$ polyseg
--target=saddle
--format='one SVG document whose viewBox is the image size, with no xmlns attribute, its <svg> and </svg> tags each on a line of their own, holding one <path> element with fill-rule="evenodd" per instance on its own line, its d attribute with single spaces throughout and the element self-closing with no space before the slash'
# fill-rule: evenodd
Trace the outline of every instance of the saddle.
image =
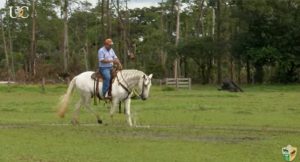
<svg viewBox="0 0 300 162">
<path fill-rule="evenodd" d="M 99 83 L 102 82 L 103 82 L 103 75 L 98 71 L 94 72 L 91 76 L 91 77 L 94 81 L 94 85 L 92 97 L 94 98 L 94 102 L 95 106 L 97 104 L 96 100 L 96 96 L 100 101 L 102 99 L 99 93 Z M 122 70 L 122 66 L 120 65 L 114 65 L 111 72 L 111 78 L 109 88 L 108 95 L 111 96 L 112 86 L 112 84 L 117 75 L 118 72 Z"/>
</svg>

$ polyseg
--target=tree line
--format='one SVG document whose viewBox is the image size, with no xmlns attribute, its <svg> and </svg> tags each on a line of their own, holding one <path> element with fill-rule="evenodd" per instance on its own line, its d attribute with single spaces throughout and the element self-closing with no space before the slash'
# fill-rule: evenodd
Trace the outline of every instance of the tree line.
<svg viewBox="0 0 300 162">
<path fill-rule="evenodd" d="M 62 80 L 88 70 L 96 70 L 98 65 L 97 52 L 105 38 L 112 38 L 114 42 L 114 49 L 126 69 L 134 68 L 142 70 L 148 73 L 154 73 L 155 78 L 178 77 L 190 77 L 196 82 L 206 84 L 219 83 L 224 79 L 229 79 L 242 83 L 292 83 L 299 82 L 300 59 L 300 0 L 162 0 L 157 7 L 129 9 L 127 0 L 101 0 L 94 6 L 87 1 L 63 0 L 24 0 L 6 2 L 6 6 L 1 10 L 0 51 L 0 80 L 11 80 L 27 82 L 40 80 L 44 78 L 55 81 Z M 9 16 L 9 6 L 29 6 L 30 17 L 26 19 L 19 18 L 14 19 Z"/>
</svg>

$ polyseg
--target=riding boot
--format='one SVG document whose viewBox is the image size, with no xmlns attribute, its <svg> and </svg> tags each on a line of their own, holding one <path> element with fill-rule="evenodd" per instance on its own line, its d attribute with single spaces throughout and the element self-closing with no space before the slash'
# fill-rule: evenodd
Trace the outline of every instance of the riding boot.
<svg viewBox="0 0 300 162">
<path fill-rule="evenodd" d="M 104 96 L 104 100 L 112 100 L 112 96 L 108 94 L 110 93 L 108 91 Z"/>
</svg>

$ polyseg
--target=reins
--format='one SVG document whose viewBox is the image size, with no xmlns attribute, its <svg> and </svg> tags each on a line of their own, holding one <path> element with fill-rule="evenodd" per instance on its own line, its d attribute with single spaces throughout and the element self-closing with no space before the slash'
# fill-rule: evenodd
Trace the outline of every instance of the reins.
<svg viewBox="0 0 300 162">
<path fill-rule="evenodd" d="M 119 79 L 118 75 L 116 76 L 117 78 L 118 83 L 127 93 L 127 98 L 126 96 L 125 100 L 128 99 L 129 95 L 133 92 L 135 93 L 135 95 L 142 97 L 142 95 L 144 92 L 144 80 L 143 82 L 142 91 L 140 95 L 137 95 L 136 91 L 133 89 L 130 91 L 129 89 L 129 85 L 124 78 L 123 73 L 122 75 L 122 71 L 121 69 L 120 74 L 121 76 L 123 81 L 125 82 L 126 86 L 123 84 L 122 83 Z"/>
<path fill-rule="evenodd" d="M 128 88 L 120 82 L 118 75 L 116 76 L 117 78 L 118 83 L 127 93 L 127 98 L 126 96 L 125 100 L 128 99 L 128 98 L 131 93 L 129 89 L 128 90 L 129 86 L 128 83 L 127 83 L 122 74 L 122 70 L 121 69 L 120 73 L 123 80 L 126 84 L 127 84 Z"/>
</svg>

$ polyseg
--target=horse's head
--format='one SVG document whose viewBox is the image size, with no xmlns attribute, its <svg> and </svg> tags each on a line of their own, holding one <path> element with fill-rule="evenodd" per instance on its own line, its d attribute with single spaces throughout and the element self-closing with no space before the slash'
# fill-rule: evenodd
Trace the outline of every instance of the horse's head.
<svg viewBox="0 0 300 162">
<path fill-rule="evenodd" d="M 139 86 L 140 96 L 142 100 L 147 100 L 147 99 L 149 96 L 151 85 L 152 85 L 151 80 L 153 76 L 151 73 L 149 76 L 148 76 L 144 74 L 140 79 L 139 84 Z"/>
</svg>

